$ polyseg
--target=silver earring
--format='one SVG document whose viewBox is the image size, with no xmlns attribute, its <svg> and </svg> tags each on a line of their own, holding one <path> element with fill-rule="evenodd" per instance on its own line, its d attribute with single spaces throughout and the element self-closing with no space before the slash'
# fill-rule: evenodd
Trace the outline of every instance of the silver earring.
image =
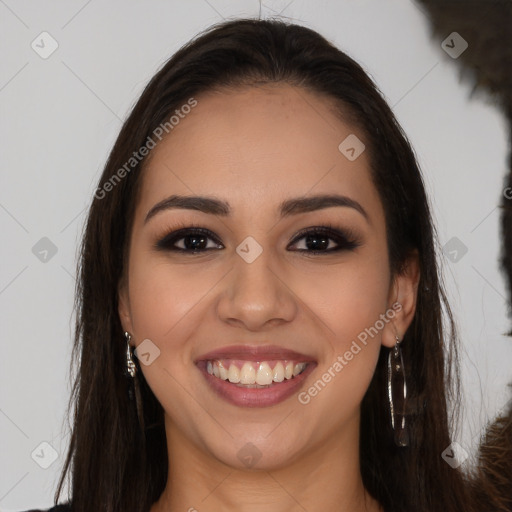
<svg viewBox="0 0 512 512">
<path fill-rule="evenodd" d="M 391 416 L 391 424 L 394 431 L 394 441 L 397 446 L 404 447 L 409 445 L 409 437 L 408 426 L 406 422 L 405 410 L 407 391 L 405 372 L 402 353 L 400 345 L 401 341 L 396 335 L 396 344 L 390 351 L 388 357 L 388 392 Z"/>
<path fill-rule="evenodd" d="M 128 386 L 128 394 L 130 401 L 135 401 L 137 418 L 139 426 L 143 433 L 145 430 L 145 425 L 141 393 L 139 385 L 139 378 L 134 378 L 137 372 L 137 368 L 133 359 L 132 356 L 130 344 L 131 336 L 127 331 L 124 334 L 127 341 L 126 364 L 126 374 L 132 378 L 131 382 L 134 386 Z"/>
<path fill-rule="evenodd" d="M 125 332 L 124 334 L 127 341 L 126 364 L 126 369 L 127 373 L 130 377 L 134 378 L 137 370 L 136 367 L 135 363 L 132 357 L 130 344 L 131 336 L 128 332 Z"/>
</svg>

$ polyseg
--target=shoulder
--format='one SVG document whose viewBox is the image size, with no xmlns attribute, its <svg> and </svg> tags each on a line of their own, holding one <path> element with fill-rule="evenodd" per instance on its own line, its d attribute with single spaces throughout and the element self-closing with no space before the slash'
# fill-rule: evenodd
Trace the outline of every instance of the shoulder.
<svg viewBox="0 0 512 512">
<path fill-rule="evenodd" d="M 64 504 L 57 505 L 49 509 L 41 510 L 43 509 L 32 509 L 25 512 L 71 512 L 71 505 L 68 503 Z"/>
</svg>

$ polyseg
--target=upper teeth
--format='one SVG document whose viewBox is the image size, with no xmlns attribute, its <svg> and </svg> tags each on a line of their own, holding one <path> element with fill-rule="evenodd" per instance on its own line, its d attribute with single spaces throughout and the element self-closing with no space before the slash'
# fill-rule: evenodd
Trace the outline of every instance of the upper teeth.
<svg viewBox="0 0 512 512">
<path fill-rule="evenodd" d="M 288 380 L 302 372 L 306 366 L 306 362 L 296 363 L 289 361 L 268 362 L 266 361 L 254 363 L 247 360 L 241 364 L 241 368 L 234 362 L 214 360 L 207 362 L 207 372 L 214 376 L 230 382 L 248 385 L 254 384 L 261 385 L 269 385 L 273 382 L 281 382 L 286 379 Z M 273 369 L 270 365 L 275 363 Z"/>
</svg>

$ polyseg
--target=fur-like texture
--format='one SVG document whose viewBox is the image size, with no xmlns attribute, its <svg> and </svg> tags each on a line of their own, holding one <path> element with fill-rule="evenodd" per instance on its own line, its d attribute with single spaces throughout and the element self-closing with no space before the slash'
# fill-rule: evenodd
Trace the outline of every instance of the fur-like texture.
<svg viewBox="0 0 512 512">
<path fill-rule="evenodd" d="M 507 410 L 492 423 L 488 428 L 479 450 L 479 456 L 475 476 L 472 483 L 476 499 L 482 510 L 501 512 L 510 512 L 512 508 L 512 399 Z"/>
<path fill-rule="evenodd" d="M 468 48 L 456 59 L 445 56 L 446 60 L 459 67 L 462 80 L 472 86 L 472 96 L 481 96 L 495 105 L 508 121 L 509 137 L 508 173 L 504 180 L 504 189 L 512 186 L 512 0 L 417 0 L 417 4 L 430 20 L 433 32 L 433 37 L 439 46 L 439 52 L 444 55 L 440 44 L 451 32 L 458 32 L 468 43 Z M 500 206 L 502 209 L 501 226 L 503 241 L 500 263 L 505 276 L 509 297 L 509 311 L 512 320 L 512 197 L 507 198 L 501 193 L 502 198 Z M 499 169 L 489 169 L 485 172 L 499 172 Z"/>
<path fill-rule="evenodd" d="M 504 180 L 503 191 L 508 190 L 512 192 L 512 0 L 448 1 L 419 0 L 418 4 L 425 12 L 430 19 L 436 40 L 441 41 L 454 31 L 459 33 L 468 43 L 468 49 L 454 62 L 460 67 L 463 80 L 470 81 L 473 87 L 472 93 L 484 93 L 503 113 L 508 121 L 509 135 L 508 173 Z M 512 512 L 512 399 L 507 407 L 487 428 L 479 449 L 477 466 L 471 483 L 478 509 L 488 512 Z M 500 193 L 502 250 L 500 257 L 500 265 L 505 278 L 509 296 L 509 314 L 512 319 L 512 194 Z M 494 172 L 491 168 L 486 172 Z"/>
</svg>

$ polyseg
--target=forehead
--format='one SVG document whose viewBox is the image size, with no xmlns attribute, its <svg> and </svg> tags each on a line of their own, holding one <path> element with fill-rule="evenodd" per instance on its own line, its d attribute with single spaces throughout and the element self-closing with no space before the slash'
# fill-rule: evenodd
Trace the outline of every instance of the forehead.
<svg viewBox="0 0 512 512">
<path fill-rule="evenodd" d="M 143 177 L 142 196 L 145 208 L 171 194 L 208 195 L 227 199 L 234 208 L 259 205 L 266 208 L 270 202 L 280 202 L 283 198 L 303 196 L 310 194 L 339 192 L 365 202 L 380 202 L 372 181 L 366 151 L 351 162 L 339 149 L 339 144 L 351 135 L 364 141 L 364 135 L 357 128 L 346 123 L 335 112 L 331 101 L 301 88 L 280 84 L 209 92 L 196 97 L 197 105 L 176 124 L 172 130 L 153 150 Z"/>
</svg>

